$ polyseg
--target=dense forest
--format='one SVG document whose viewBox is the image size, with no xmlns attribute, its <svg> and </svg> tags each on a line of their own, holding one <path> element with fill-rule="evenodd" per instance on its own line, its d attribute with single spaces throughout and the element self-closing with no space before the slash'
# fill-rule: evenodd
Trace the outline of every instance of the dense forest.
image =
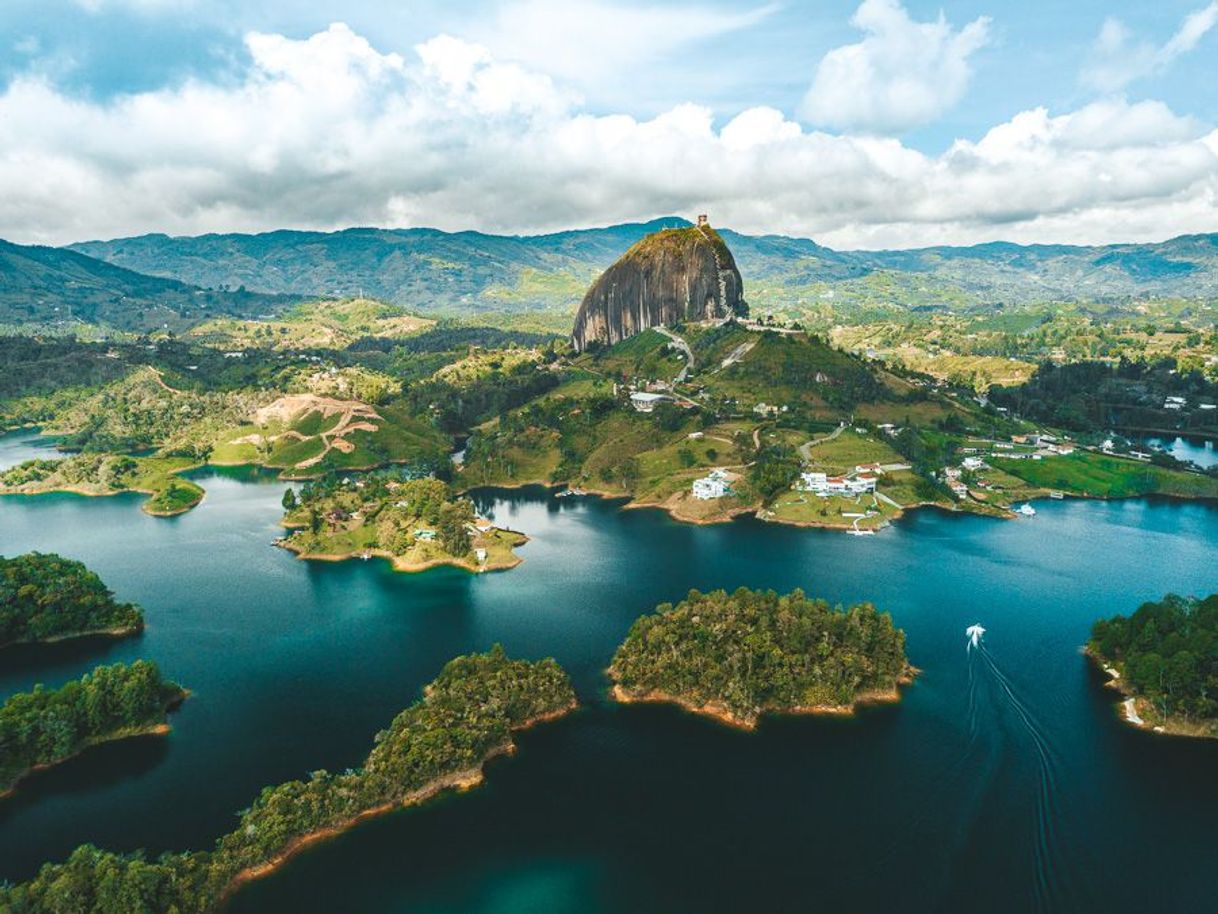
<svg viewBox="0 0 1218 914">
<path fill-rule="evenodd" d="M 1179 718 L 1189 723 L 1207 723 L 1212 731 L 1218 731 L 1218 593 L 1203 599 L 1191 599 L 1169 594 L 1160 602 L 1147 602 L 1129 617 L 1121 615 L 1097 621 L 1093 626 L 1089 649 L 1103 663 L 1120 671 L 1122 688 L 1147 699 L 1163 719 Z"/>
<path fill-rule="evenodd" d="M 32 692 L 12 695 L 0 708 L 0 792 L 7 790 L 30 769 L 63 761 L 91 745 L 138 732 L 164 722 L 166 710 L 185 696 L 181 687 L 163 679 L 155 663 L 140 660 L 128 665 L 101 666 L 80 679 L 51 690 L 36 686 Z"/>
<path fill-rule="evenodd" d="M 1218 382 L 1209 381 L 1200 370 L 1181 370 L 1175 358 L 1164 358 L 1150 361 L 1084 362 L 1069 364 L 1043 363 L 1027 383 L 1016 387 L 992 388 L 988 394 L 992 402 L 1022 417 L 1071 431 L 1101 433 L 1111 429 L 1143 430 L 1218 431 L 1218 410 L 1202 408 L 1202 404 L 1218 404 Z M 1177 408 L 1167 408 L 1167 397 L 1179 397 L 1185 401 Z"/>
<path fill-rule="evenodd" d="M 40 641 L 101 632 L 135 633 L 143 628 L 143 617 L 138 607 L 128 603 L 119 603 L 97 575 L 80 562 L 57 555 L 34 552 L 9 558 L 0 555 L 0 646 L 15 642 Z"/>
<path fill-rule="evenodd" d="M 340 774 L 317 770 L 307 778 L 266 788 L 240 817 L 235 829 L 218 840 L 212 852 L 168 854 L 153 863 L 139 855 L 121 856 L 83 845 L 65 863 L 45 865 L 33 881 L 0 889 L 0 911 L 16 914 L 166 914 L 198 914 L 216 910 L 240 873 L 275 861 L 302 838 L 320 830 L 346 828 L 359 815 L 421 799 L 427 789 L 464 774 L 477 772 L 486 759 L 511 745 L 511 731 L 573 708 L 577 699 L 565 673 L 552 658 L 535 662 L 510 660 L 498 645 L 486 654 L 462 656 L 447 664 L 419 701 L 402 712 L 378 735 L 363 767 Z"/>
<path fill-rule="evenodd" d="M 694 707 L 723 706 L 736 718 L 751 723 L 763 712 L 822 707 L 848 707 L 868 692 L 891 692 L 910 672 L 904 649 L 904 633 L 893 626 L 891 616 L 866 603 L 843 610 L 795 591 L 787 595 L 742 588 L 733 593 L 693 591 L 677 605 L 661 604 L 654 613 L 637 619 L 616 654 L 609 672 L 628 697 L 658 693 Z"/>
</svg>

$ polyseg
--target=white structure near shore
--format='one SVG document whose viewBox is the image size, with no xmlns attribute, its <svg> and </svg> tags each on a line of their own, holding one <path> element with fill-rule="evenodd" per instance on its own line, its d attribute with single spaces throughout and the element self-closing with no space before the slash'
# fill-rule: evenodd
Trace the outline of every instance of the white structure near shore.
<svg viewBox="0 0 1218 914">
<path fill-rule="evenodd" d="M 823 472 L 803 472 L 796 488 L 822 497 L 860 495 L 875 492 L 877 477 L 870 474 L 859 474 L 851 477 L 837 476 L 829 476 Z"/>
<path fill-rule="evenodd" d="M 707 476 L 694 480 L 692 487 L 692 494 L 695 499 L 704 500 L 710 500 L 724 497 L 731 493 L 730 481 L 726 472 L 720 469 L 714 469 Z"/>
</svg>

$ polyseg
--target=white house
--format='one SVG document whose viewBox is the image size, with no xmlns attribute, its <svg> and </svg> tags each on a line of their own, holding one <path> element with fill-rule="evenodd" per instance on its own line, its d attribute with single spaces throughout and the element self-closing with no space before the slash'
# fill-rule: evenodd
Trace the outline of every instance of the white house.
<svg viewBox="0 0 1218 914">
<path fill-rule="evenodd" d="M 710 500 L 724 497 L 730 493 L 730 484 L 726 472 L 719 469 L 714 469 L 707 476 L 694 480 L 692 487 L 692 493 L 694 498 L 701 500 Z"/>
<path fill-rule="evenodd" d="M 970 471 L 977 471 L 985 468 L 986 464 L 980 457 L 965 457 L 962 462 L 963 469 Z"/>
<path fill-rule="evenodd" d="M 631 404 L 636 411 L 648 413 L 654 411 L 659 402 L 672 399 L 666 395 L 640 391 L 630 394 Z"/>
<path fill-rule="evenodd" d="M 824 497 L 836 495 L 859 495 L 875 491 L 877 476 L 870 474 L 861 474 L 851 478 L 839 476 L 831 477 L 822 472 L 803 472 L 796 488 Z"/>
</svg>

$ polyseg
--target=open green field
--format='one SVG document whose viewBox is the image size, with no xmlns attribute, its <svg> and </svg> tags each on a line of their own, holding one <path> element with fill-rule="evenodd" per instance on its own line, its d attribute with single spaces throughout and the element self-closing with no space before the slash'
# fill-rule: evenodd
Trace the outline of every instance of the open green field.
<svg viewBox="0 0 1218 914">
<path fill-rule="evenodd" d="M 30 461 L 0 473 L 0 494 L 39 494 L 55 492 L 67 492 L 93 496 L 104 496 L 133 491 L 147 494 L 151 497 L 141 506 L 145 512 L 158 516 L 168 516 L 183 513 L 198 504 L 204 496 L 204 490 L 192 481 L 178 475 L 197 466 L 197 461 L 181 457 L 134 457 L 122 455 L 84 454 L 57 461 Z"/>
<path fill-rule="evenodd" d="M 1193 498 L 1218 498 L 1218 479 L 1200 474 L 1168 469 L 1129 459 L 1077 450 L 1074 454 L 1037 460 L 1015 460 L 996 458 L 992 461 L 995 467 L 1036 487 L 1104 498 L 1117 498 L 1153 494 L 1159 494 Z"/>
<path fill-rule="evenodd" d="M 813 446 L 809 451 L 815 469 L 833 473 L 840 473 L 852 470 L 856 465 L 871 464 L 901 464 L 906 462 L 903 457 L 884 441 L 869 435 L 861 435 L 848 428 L 835 438 Z"/>
<path fill-rule="evenodd" d="M 825 498 L 806 492 L 792 490 L 781 494 L 763 514 L 766 519 L 795 524 L 816 525 L 844 528 L 875 529 L 890 521 L 899 514 L 899 509 L 871 495 L 848 497 L 833 496 Z M 858 514 L 871 515 L 862 517 L 850 516 Z"/>
</svg>

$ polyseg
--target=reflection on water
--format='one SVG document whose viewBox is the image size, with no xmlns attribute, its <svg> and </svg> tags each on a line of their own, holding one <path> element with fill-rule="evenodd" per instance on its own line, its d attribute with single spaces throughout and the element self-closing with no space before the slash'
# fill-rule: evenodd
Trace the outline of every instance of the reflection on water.
<svg viewBox="0 0 1218 914">
<path fill-rule="evenodd" d="M 1186 462 L 1191 462 L 1202 468 L 1207 468 L 1218 465 L 1218 456 L 1212 440 L 1192 439 L 1177 436 L 1173 439 L 1157 438 L 1146 438 L 1146 444 L 1165 450 L 1177 459 Z"/>
<path fill-rule="evenodd" d="M 275 547 L 283 485 L 261 474 L 226 470 L 197 473 L 209 496 L 197 509 L 168 522 L 141 514 L 137 498 L 38 497 L 0 500 L 0 553 L 51 549 L 90 563 L 119 595 L 144 605 L 149 627 L 140 639 L 0 653 L 0 695 L 76 677 L 97 663 L 149 657 L 194 694 L 172 718 L 170 737 L 109 745 L 45 775 L 0 807 L 0 878 L 22 878 L 86 840 L 115 850 L 205 848 L 265 784 L 358 764 L 381 729 L 453 655 L 502 642 L 513 655 L 554 656 L 572 673 L 585 708 L 566 720 L 521 735 L 519 754 L 494 761 L 484 788 L 369 824 L 303 857 L 239 895 L 233 911 L 480 912 L 997 911 L 1207 911 L 1218 888 L 1217 744 L 1156 739 L 1119 723 L 1110 693 L 1079 652 L 1092 620 L 1164 594 L 1218 591 L 1218 511 L 1203 505 L 1158 500 L 1044 503 L 1034 518 L 1014 522 L 919 511 L 875 538 L 741 521 L 714 527 L 681 526 L 656 510 L 623 510 L 595 498 L 555 499 L 541 489 L 478 492 L 479 505 L 530 537 L 517 570 L 477 576 L 449 568 L 403 576 L 383 562 L 306 563 Z M 871 599 L 906 629 L 911 660 L 924 671 L 900 705 L 868 710 L 856 719 L 774 718 L 749 735 L 664 707 L 616 707 L 606 702 L 604 669 L 635 616 L 688 590 L 743 586 L 804 590 L 840 603 Z M 964 630 L 982 622 L 989 666 L 965 653 Z"/>
</svg>

